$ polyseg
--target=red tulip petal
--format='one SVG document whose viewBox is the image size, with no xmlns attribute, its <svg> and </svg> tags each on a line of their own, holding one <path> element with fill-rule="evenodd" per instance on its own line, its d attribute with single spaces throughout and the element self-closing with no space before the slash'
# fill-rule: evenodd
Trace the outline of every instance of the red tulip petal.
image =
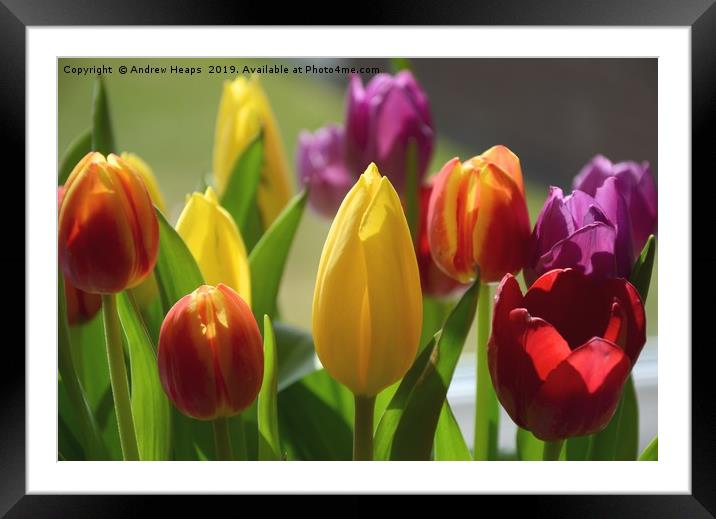
<svg viewBox="0 0 716 519">
<path fill-rule="evenodd" d="M 646 340 L 646 317 L 642 301 L 635 287 L 626 280 L 619 278 L 615 278 L 607 281 L 603 288 L 606 297 L 610 300 L 617 300 L 625 316 L 626 328 L 625 336 L 622 342 L 614 341 L 618 345 L 623 348 L 633 365 L 637 360 Z"/>
<path fill-rule="evenodd" d="M 606 328 L 611 315 L 610 301 L 614 298 L 607 296 L 599 283 L 591 280 L 583 274 L 573 269 L 555 269 L 539 277 L 525 294 L 525 306 L 531 316 L 543 319 L 552 325 L 573 349 L 583 344 L 593 337 L 600 337 Z"/>
<path fill-rule="evenodd" d="M 547 441 L 594 433 L 606 426 L 613 415 L 619 400 L 622 388 L 631 368 L 630 360 L 619 347 L 612 343 L 596 337 L 578 348 L 552 371 L 532 402 L 528 411 L 528 428 L 538 438 Z"/>
<path fill-rule="evenodd" d="M 531 359 L 535 370 L 540 380 L 544 381 L 559 364 L 571 354 L 570 347 L 553 326 L 539 318 L 532 318 L 525 308 L 517 308 L 510 313 L 510 319 L 513 326 L 513 331 L 516 336 L 523 336 L 522 342 L 525 351 Z"/>
</svg>

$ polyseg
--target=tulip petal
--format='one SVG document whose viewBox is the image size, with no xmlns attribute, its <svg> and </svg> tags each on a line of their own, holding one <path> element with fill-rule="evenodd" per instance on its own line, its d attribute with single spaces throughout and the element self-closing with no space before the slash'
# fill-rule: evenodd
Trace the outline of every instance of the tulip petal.
<svg viewBox="0 0 716 519">
<path fill-rule="evenodd" d="M 628 358 L 618 346 L 599 338 L 594 338 L 578 348 L 552 371 L 529 406 L 528 419 L 528 427 L 536 437 L 545 441 L 550 441 L 597 432 L 607 425 L 613 415 L 620 398 L 622 388 L 631 369 L 631 364 Z"/>
<path fill-rule="evenodd" d="M 595 222 L 579 229 L 556 244 L 538 259 L 534 267 L 525 270 L 527 282 L 533 282 L 538 275 L 556 268 L 562 268 L 569 267 L 595 279 L 604 279 L 616 276 L 616 261 L 614 249 L 615 228 L 601 222 Z"/>
<path fill-rule="evenodd" d="M 455 157 L 446 163 L 436 177 L 433 183 L 433 194 L 430 200 L 428 211 L 428 239 L 431 252 L 436 263 L 445 273 L 463 283 L 468 281 L 474 277 L 474 273 L 465 274 L 456 271 L 453 260 L 458 252 L 458 234 L 457 211 L 458 194 L 461 182 L 461 167 L 459 159 Z"/>
<path fill-rule="evenodd" d="M 495 164 L 487 162 L 480 172 L 478 201 L 479 216 L 474 227 L 472 243 L 473 255 L 480 270 L 481 281 L 488 282 L 498 281 L 507 273 L 517 272 L 525 265 L 530 233 L 529 217 L 524 196 L 515 180 Z"/>
<path fill-rule="evenodd" d="M 515 182 L 524 195 L 524 185 L 519 158 L 510 149 L 503 145 L 495 145 L 480 155 L 487 161 L 493 162 L 509 175 Z"/>
<path fill-rule="evenodd" d="M 538 317 L 553 325 L 572 348 L 577 348 L 593 337 L 600 337 L 606 328 L 611 316 L 611 302 L 613 298 L 608 297 L 600 288 L 599 284 L 574 269 L 556 269 L 539 277 L 525 295 L 525 307 L 533 317 Z"/>
<path fill-rule="evenodd" d="M 638 292 L 632 284 L 621 278 L 607 280 L 603 288 L 605 299 L 616 300 L 620 308 L 626 328 L 626 334 L 619 335 L 620 341 L 623 336 L 623 342 L 615 341 L 625 352 L 632 364 L 636 363 L 646 341 L 646 318 L 643 304 Z"/>
<path fill-rule="evenodd" d="M 594 197 L 606 215 L 616 228 L 616 236 L 614 250 L 617 263 L 617 275 L 621 277 L 628 277 L 634 262 L 634 255 L 629 214 L 626 200 L 617 187 L 617 179 L 609 176 L 597 190 Z"/>
<path fill-rule="evenodd" d="M 414 360 L 420 337 L 422 321 L 422 298 L 417 262 L 409 230 L 399 197 L 387 177 L 382 177 L 378 188 L 361 222 L 359 232 L 365 265 L 367 290 L 367 310 L 370 317 L 368 342 L 364 344 L 358 366 L 363 395 L 374 395 L 403 376 Z"/>
</svg>

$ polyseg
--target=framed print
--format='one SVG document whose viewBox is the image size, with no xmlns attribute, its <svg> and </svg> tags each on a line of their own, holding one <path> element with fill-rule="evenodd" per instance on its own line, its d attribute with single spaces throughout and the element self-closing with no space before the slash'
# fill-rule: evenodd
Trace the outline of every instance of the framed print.
<svg viewBox="0 0 716 519">
<path fill-rule="evenodd" d="M 26 150 L 26 374 L 6 379 L 6 429 L 2 448 L 4 510 L 18 516 L 85 507 L 128 511 L 139 497 L 68 498 L 44 494 L 458 493 L 463 494 L 543 494 L 530 506 L 569 515 L 633 514 L 710 516 L 716 509 L 713 487 L 713 407 L 704 395 L 709 363 L 694 339 L 692 326 L 706 307 L 692 299 L 691 279 L 708 288 L 711 253 L 691 254 L 692 238 L 709 217 L 692 196 L 708 192 L 691 174 L 712 155 L 716 8 L 708 2 L 651 12 L 647 27 L 639 15 L 615 4 L 572 6 L 532 14 L 514 7 L 464 9 L 456 26 L 425 27 L 423 16 L 449 21 L 431 6 L 385 26 L 299 27 L 209 26 L 235 21 L 235 14 L 190 4 L 165 27 L 152 26 L 166 11 L 156 4 L 131 20 L 98 4 L 94 12 L 7 3 L 1 10 L 5 78 L 6 147 Z"/>
</svg>

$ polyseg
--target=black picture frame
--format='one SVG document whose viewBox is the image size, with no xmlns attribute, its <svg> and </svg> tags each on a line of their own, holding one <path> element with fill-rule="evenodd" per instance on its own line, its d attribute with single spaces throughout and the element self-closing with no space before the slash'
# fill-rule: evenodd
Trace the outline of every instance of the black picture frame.
<svg viewBox="0 0 716 519">
<path fill-rule="evenodd" d="M 433 24 L 478 25 L 650 25 L 691 27 L 692 77 L 692 171 L 699 171 L 698 189 L 693 189 L 696 179 L 692 174 L 692 237 L 709 235 L 706 225 L 714 220 L 707 212 L 711 205 L 705 198 L 712 192 L 704 182 L 713 181 L 716 150 L 716 7 L 713 0 L 635 0 L 628 2 L 579 0 L 474 2 L 464 0 L 447 3 L 418 2 L 371 5 L 370 9 L 357 9 L 351 23 L 371 25 L 422 25 Z M 0 144 L 5 156 L 19 157 L 18 168 L 24 169 L 25 115 L 25 28 L 38 25 L 240 25 L 258 22 L 262 5 L 269 16 L 260 23 L 277 24 L 304 22 L 315 25 L 313 9 L 281 3 L 278 9 L 266 4 L 193 0 L 121 1 L 0 0 L 0 96 L 4 120 L 0 127 Z M 574 517 L 716 517 L 716 413 L 711 395 L 712 366 L 707 355 L 713 348 L 713 341 L 692 341 L 692 495 L 603 496 L 531 496 L 528 500 L 511 498 L 498 503 L 502 514 L 527 506 L 531 514 Z M 17 342 L 3 352 L 4 373 L 0 379 L 0 513 L 12 517 L 59 517 L 130 516 L 145 508 L 146 496 L 25 496 L 25 354 Z M 692 273 L 702 273 L 696 285 L 702 292 L 716 287 L 712 272 L 716 264 L 716 254 L 704 247 L 692 252 Z M 704 329 L 714 303 L 699 305 L 692 291 L 693 331 Z M 6 268 L 25 269 L 24 251 L 2 259 Z M 344 509 L 356 514 L 368 506 L 368 498 L 354 498 L 355 505 Z M 175 499 L 174 506 L 186 507 L 185 499 Z M 664 173 L 689 177 L 689 171 Z M 669 344 L 670 349 L 687 346 Z"/>
</svg>

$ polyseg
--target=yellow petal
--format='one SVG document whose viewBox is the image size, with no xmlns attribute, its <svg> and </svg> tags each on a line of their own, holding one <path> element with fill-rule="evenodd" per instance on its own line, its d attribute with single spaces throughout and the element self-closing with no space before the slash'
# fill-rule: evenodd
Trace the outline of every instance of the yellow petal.
<svg viewBox="0 0 716 519">
<path fill-rule="evenodd" d="M 151 167 L 137 155 L 133 153 L 123 152 L 120 158 L 138 173 L 146 186 L 153 203 L 157 206 L 162 213 L 166 214 L 166 207 L 165 202 L 160 190 L 159 185 Z"/>
<path fill-rule="evenodd" d="M 359 364 L 363 395 L 373 395 L 401 378 L 411 366 L 417 352 L 422 324 L 422 298 L 418 266 L 407 222 L 398 196 L 387 177 L 382 177 L 379 187 L 363 218 L 359 231 L 365 265 L 366 279 L 367 304 L 364 310 L 369 312 L 369 319 L 369 341 L 364 346 Z"/>
<path fill-rule="evenodd" d="M 233 81 L 225 83 L 216 123 L 213 164 L 213 172 L 219 193 L 223 193 L 236 160 L 256 136 L 261 127 L 264 133 L 264 166 L 257 196 L 259 209 L 264 227 L 268 227 L 276 218 L 291 197 L 291 190 L 288 178 L 288 166 L 277 123 L 266 96 L 261 87 L 257 75 L 249 79 L 240 77 Z"/>
<path fill-rule="evenodd" d="M 417 262 L 406 220 L 397 194 L 387 178 L 381 178 L 376 166 L 371 165 L 344 199 L 329 232 L 320 261 L 313 304 L 313 334 L 318 356 L 329 373 L 356 394 L 371 396 L 401 378 L 412 363 L 416 353 L 421 329 L 422 303 Z"/>
<path fill-rule="evenodd" d="M 230 214 L 219 203 L 213 190 L 210 186 L 204 195 L 195 192 L 191 195 L 177 222 L 176 229 L 190 250 L 200 269 L 206 283 L 215 286 L 222 282 L 233 289 L 250 305 L 251 301 L 251 285 L 248 259 L 245 246 L 239 230 Z"/>
</svg>

